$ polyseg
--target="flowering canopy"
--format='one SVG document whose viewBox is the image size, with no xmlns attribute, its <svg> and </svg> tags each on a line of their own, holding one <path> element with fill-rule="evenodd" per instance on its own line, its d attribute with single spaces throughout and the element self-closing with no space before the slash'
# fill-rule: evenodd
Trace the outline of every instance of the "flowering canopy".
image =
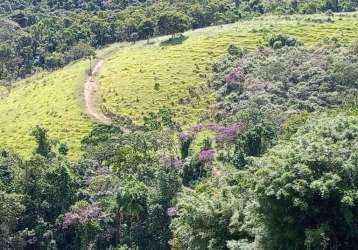
<svg viewBox="0 0 358 250">
<path fill-rule="evenodd" d="M 199 154 L 199 160 L 202 162 L 210 162 L 214 160 L 215 150 L 213 149 L 208 149 L 206 150 L 202 150 Z"/>
</svg>

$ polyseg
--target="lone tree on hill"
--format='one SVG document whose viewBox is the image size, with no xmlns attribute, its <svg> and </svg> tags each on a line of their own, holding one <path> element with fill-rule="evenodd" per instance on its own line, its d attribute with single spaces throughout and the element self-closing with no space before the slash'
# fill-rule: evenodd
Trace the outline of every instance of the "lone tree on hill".
<svg viewBox="0 0 358 250">
<path fill-rule="evenodd" d="M 189 17 L 185 14 L 172 11 L 170 11 L 163 13 L 159 18 L 158 25 L 160 33 L 168 35 L 172 35 L 173 39 L 177 33 L 181 33 L 185 31 L 189 26 Z"/>
</svg>

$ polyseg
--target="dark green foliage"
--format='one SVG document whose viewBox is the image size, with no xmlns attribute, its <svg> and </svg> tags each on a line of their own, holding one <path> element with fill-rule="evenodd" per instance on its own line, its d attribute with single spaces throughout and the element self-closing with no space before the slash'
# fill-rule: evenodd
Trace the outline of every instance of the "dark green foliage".
<svg viewBox="0 0 358 250">
<path fill-rule="evenodd" d="M 11 191 L 13 187 L 12 184 L 13 180 L 15 177 L 16 171 L 16 167 L 18 164 L 20 160 L 16 155 L 12 153 L 5 150 L 2 150 L 0 154 L 0 190 L 4 190 Z"/>
<path fill-rule="evenodd" d="M 120 127 L 115 125 L 107 125 L 102 124 L 98 125 L 95 125 L 91 132 L 90 131 L 89 135 L 83 138 L 81 143 L 85 146 L 95 146 L 101 143 L 101 142 L 105 142 L 109 141 L 114 137 L 119 136 L 122 132 L 122 131 Z"/>
<path fill-rule="evenodd" d="M 48 171 L 45 176 L 47 183 L 46 187 L 45 194 L 48 198 L 49 210 L 51 212 L 49 216 L 50 219 L 54 219 L 60 214 L 65 212 L 70 206 L 74 199 L 75 184 L 73 179 L 67 166 L 62 163 L 55 163 Z"/>
<path fill-rule="evenodd" d="M 147 189 L 145 185 L 141 183 L 136 181 L 129 182 L 120 189 L 117 195 L 117 202 L 119 210 L 128 220 L 129 224 L 127 230 L 124 231 L 125 238 L 123 242 L 132 247 L 132 242 L 137 242 L 141 245 L 143 239 L 141 237 L 144 231 L 143 222 L 146 216 L 146 213 L 148 209 L 148 197 L 148 193 Z"/>
<path fill-rule="evenodd" d="M 58 152 L 62 155 L 67 155 L 69 150 L 68 146 L 66 146 L 68 145 L 64 143 L 60 143 L 58 150 Z"/>
<path fill-rule="evenodd" d="M 144 119 L 144 124 L 145 130 L 150 131 L 161 130 L 164 128 L 169 128 L 173 129 L 176 128 L 176 124 L 173 120 L 173 114 L 171 110 L 167 108 L 161 108 L 157 113 L 151 112 L 147 115 L 149 116 L 144 116 L 143 121 Z"/>
<path fill-rule="evenodd" d="M 13 193 L 7 193 L 0 190 L 0 249 L 10 249 L 16 246 L 22 246 L 26 244 L 24 243 L 20 237 L 16 238 L 16 226 L 18 218 L 20 217 L 25 210 L 23 203 L 23 196 L 19 194 Z"/>
<path fill-rule="evenodd" d="M 193 189 L 186 188 L 179 194 L 177 203 L 178 215 L 172 222 L 171 227 L 173 234 L 172 245 L 174 249 L 228 249 L 228 245 L 236 245 L 239 247 L 231 249 L 255 249 L 252 242 L 254 238 L 253 231 L 250 224 L 244 219 L 249 216 L 249 212 L 245 207 L 250 201 L 242 177 L 235 173 L 230 172 L 221 179 L 220 184 L 217 182 L 206 182 L 199 184 Z"/>
<path fill-rule="evenodd" d="M 358 212 L 356 192 L 356 186 L 358 182 L 357 173 L 357 119 L 352 117 L 325 117 L 311 122 L 298 131 L 292 139 L 274 148 L 265 156 L 254 163 L 256 169 L 255 178 L 255 188 L 260 204 L 260 212 L 263 216 L 264 222 L 267 229 L 267 234 L 263 243 L 270 249 L 302 249 L 306 248 L 331 249 L 355 249 L 357 245 L 357 219 L 354 215 Z"/>
<path fill-rule="evenodd" d="M 274 144 L 274 140 L 276 136 L 277 132 L 275 127 L 264 124 L 258 124 L 249 127 L 244 133 L 240 134 L 236 142 L 235 146 L 235 150 L 233 162 L 236 167 L 240 168 L 244 167 L 247 163 L 247 157 L 254 157 L 261 156 L 269 148 Z"/>
<path fill-rule="evenodd" d="M 39 68 L 54 69 L 81 58 L 88 57 L 92 54 L 90 46 L 100 47 L 110 43 L 121 41 L 136 41 L 140 39 L 149 39 L 151 36 L 169 34 L 173 36 L 188 29 L 234 22 L 240 18 L 265 13 L 308 13 L 323 12 L 327 10 L 338 11 L 352 11 L 358 7 L 356 0 L 344 0 L 340 1 L 322 0 L 312 1 L 272 0 L 210 0 L 206 2 L 199 0 L 172 1 L 166 0 L 156 1 L 122 0 L 105 1 L 91 0 L 82 1 L 72 0 L 55 0 L 27 1 L 23 0 L 11 1 L 7 0 L 0 3 L 0 47 L 0 80 L 12 80 L 32 74 Z M 277 42 L 275 47 L 285 46 L 281 40 L 281 45 Z"/>
<path fill-rule="evenodd" d="M 189 152 L 190 146 L 193 140 L 193 136 L 190 134 L 182 133 L 179 137 L 180 142 L 180 146 L 181 158 L 184 159 L 188 157 L 189 156 Z"/>
<path fill-rule="evenodd" d="M 95 56 L 95 52 L 94 48 L 89 45 L 85 43 L 80 42 L 74 46 L 66 53 L 65 60 L 66 63 L 83 58 L 88 58 L 93 57 Z"/>
<path fill-rule="evenodd" d="M 64 1 L 24 1 L 6 1 L 0 4 L 0 13 L 4 14 L 0 19 L 0 80 L 10 81 L 32 74 L 39 68 L 56 69 L 74 60 L 93 56 L 93 47 L 100 47 L 110 43 L 121 41 L 130 41 L 134 42 L 140 39 L 148 39 L 155 35 L 159 35 L 180 33 L 192 27 L 202 27 L 220 23 L 226 23 L 236 21 L 238 17 L 231 8 L 231 1 L 223 1 L 211 0 L 209 5 L 196 0 L 183 3 L 167 1 L 168 0 L 149 2 L 151 1 L 99 1 L 95 0 L 83 1 L 68 0 Z M 196 5 L 200 9 L 203 16 L 197 16 L 197 10 Z M 194 20 L 189 16 L 196 16 Z"/>
<path fill-rule="evenodd" d="M 36 138 L 35 139 L 37 143 L 37 147 L 35 151 L 35 153 L 40 155 L 46 158 L 49 158 L 51 155 L 52 144 L 49 140 L 47 133 L 48 131 L 47 129 L 36 126 L 31 133 L 32 136 Z"/>
<path fill-rule="evenodd" d="M 183 179 L 183 185 L 188 186 L 194 183 L 204 177 L 207 177 L 210 173 L 211 169 L 207 168 L 202 162 L 198 160 L 197 156 L 190 160 L 190 162 L 185 163 L 183 169 L 182 177 Z"/>
<path fill-rule="evenodd" d="M 148 40 L 149 43 L 149 39 L 154 35 L 155 27 L 155 23 L 150 19 L 145 19 L 140 23 L 138 27 L 139 33 L 141 37 Z"/>
<path fill-rule="evenodd" d="M 184 32 L 189 26 L 189 19 L 185 14 L 176 12 L 177 11 L 169 11 L 159 16 L 158 25 L 159 31 L 163 34 L 172 35 L 173 39 L 175 36 L 175 34 Z"/>
<path fill-rule="evenodd" d="M 64 64 L 64 60 L 61 54 L 57 53 L 52 53 L 44 58 L 45 63 L 44 63 L 46 68 L 49 69 L 54 69 L 62 67 Z"/>
<path fill-rule="evenodd" d="M 285 34 L 275 34 L 277 35 L 273 35 L 269 38 L 268 39 L 268 46 L 269 46 L 274 49 L 279 49 L 285 46 L 292 47 L 297 46 L 302 44 L 295 38 Z"/>
<path fill-rule="evenodd" d="M 157 91 L 161 90 L 160 89 L 160 85 L 157 81 L 154 86 L 154 89 Z"/>
<path fill-rule="evenodd" d="M 229 44 L 228 50 L 228 54 L 233 56 L 237 56 L 239 57 L 243 56 L 244 53 L 243 49 L 235 45 L 231 44 L 230 46 Z"/>
</svg>

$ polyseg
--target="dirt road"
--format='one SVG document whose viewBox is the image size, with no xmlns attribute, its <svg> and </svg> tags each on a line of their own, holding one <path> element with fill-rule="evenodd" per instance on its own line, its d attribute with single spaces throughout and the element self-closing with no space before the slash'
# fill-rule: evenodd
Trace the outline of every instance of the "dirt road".
<svg viewBox="0 0 358 250">
<path fill-rule="evenodd" d="M 103 60 L 99 60 L 95 65 L 92 70 L 92 74 L 86 78 L 86 80 L 84 84 L 84 96 L 86 113 L 91 117 L 98 122 L 106 124 L 110 124 L 111 122 L 111 118 L 105 115 L 101 109 L 98 103 L 98 98 L 97 94 L 98 90 L 99 89 L 98 84 L 95 79 L 95 76 L 103 65 Z"/>
</svg>

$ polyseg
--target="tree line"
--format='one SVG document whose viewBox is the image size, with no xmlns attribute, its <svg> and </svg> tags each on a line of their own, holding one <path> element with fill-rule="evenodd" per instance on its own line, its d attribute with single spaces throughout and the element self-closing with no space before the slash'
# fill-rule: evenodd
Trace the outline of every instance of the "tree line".
<svg viewBox="0 0 358 250">
<path fill-rule="evenodd" d="M 53 69 L 58 68 L 74 60 L 93 55 L 93 49 L 112 43 L 122 41 L 135 41 L 139 39 L 149 39 L 154 36 L 161 35 L 174 35 L 189 29 L 194 29 L 208 26 L 234 22 L 242 18 L 268 13 L 312 13 L 326 11 L 353 11 L 358 5 L 356 0 L 336 0 L 298 1 L 234 0 L 219 0 L 153 1 L 134 1 L 114 0 L 110 1 L 50 0 L 34 1 L 18 0 L 0 2 L 0 13 L 2 13 L 0 21 L 0 80 L 4 84 L 10 86 L 12 81 L 26 76 L 43 69 Z"/>
</svg>

